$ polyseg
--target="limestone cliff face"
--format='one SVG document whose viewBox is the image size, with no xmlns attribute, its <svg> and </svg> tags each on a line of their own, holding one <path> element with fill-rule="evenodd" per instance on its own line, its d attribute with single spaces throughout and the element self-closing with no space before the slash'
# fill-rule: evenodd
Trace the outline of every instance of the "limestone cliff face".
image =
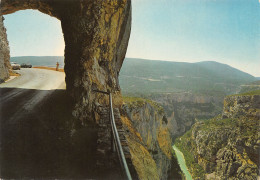
<svg viewBox="0 0 260 180">
<path fill-rule="evenodd" d="M 259 175 L 258 166 L 259 168 L 260 136 L 259 132 L 260 126 L 259 122 L 260 118 L 260 95 L 244 95 L 240 96 L 230 96 L 225 98 L 222 116 L 218 116 L 210 120 L 195 123 L 191 130 L 183 136 L 177 139 L 176 143 L 182 150 L 186 154 L 185 158 L 187 158 L 188 164 L 194 178 L 195 179 L 257 179 Z"/>
<path fill-rule="evenodd" d="M 4 82 L 8 77 L 9 78 L 10 60 L 10 55 L 9 47 L 7 39 L 6 30 L 3 23 L 4 19 L 3 16 L 0 15 L 0 83 Z"/>
<path fill-rule="evenodd" d="M 169 130 L 173 139 L 184 134 L 188 130 L 189 130 L 194 123 L 195 123 L 195 119 L 208 119 L 213 117 L 220 113 L 221 113 L 221 109 L 223 105 L 224 96 L 220 95 L 219 96 L 205 95 L 201 95 L 189 93 L 172 93 L 157 95 L 150 98 L 157 102 L 161 104 L 167 113 L 168 125 Z"/>
<path fill-rule="evenodd" d="M 139 179 L 167 179 L 168 175 L 168 171 L 170 170 L 172 158 L 171 138 L 167 126 L 167 120 L 164 115 L 163 109 L 158 105 L 151 101 L 147 101 L 139 98 L 132 100 L 126 97 L 126 104 L 124 104 L 123 109 L 124 113 L 121 114 L 122 122 L 126 133 L 125 134 L 128 144 L 130 151 L 132 162 L 135 168 L 138 175 Z"/>
</svg>

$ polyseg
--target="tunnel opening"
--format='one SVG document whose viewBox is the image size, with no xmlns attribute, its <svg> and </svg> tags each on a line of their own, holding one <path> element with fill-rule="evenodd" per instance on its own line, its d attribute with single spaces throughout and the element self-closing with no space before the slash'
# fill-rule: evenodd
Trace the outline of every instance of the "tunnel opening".
<svg viewBox="0 0 260 180">
<path fill-rule="evenodd" d="M 28 74 L 28 71 L 34 71 L 29 76 L 30 81 L 41 83 L 42 84 L 35 84 L 31 83 L 28 85 L 24 85 L 27 81 L 22 82 L 17 85 L 9 85 L 11 86 L 32 89 L 52 90 L 53 89 L 65 89 L 65 74 L 61 73 L 49 72 L 51 74 L 44 74 L 44 78 L 39 78 L 37 74 L 41 74 L 42 70 L 38 71 L 36 70 L 41 69 L 54 70 L 64 72 L 64 50 L 65 46 L 60 21 L 55 18 L 40 12 L 37 10 L 23 10 L 3 16 L 8 40 L 6 39 L 7 45 L 9 41 L 10 59 L 11 66 L 9 66 L 11 75 L 24 74 Z M 37 81 L 45 81 L 43 83 Z M 57 64 L 59 68 L 56 68 Z"/>
</svg>

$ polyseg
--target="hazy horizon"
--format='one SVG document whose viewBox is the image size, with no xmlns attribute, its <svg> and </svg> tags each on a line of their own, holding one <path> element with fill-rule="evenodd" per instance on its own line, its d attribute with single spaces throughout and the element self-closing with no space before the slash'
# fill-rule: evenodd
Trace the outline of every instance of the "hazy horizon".
<svg viewBox="0 0 260 180">
<path fill-rule="evenodd" d="M 157 61 L 170 62 L 177 63 L 175 62 L 182 63 L 193 63 L 208 62 L 216 62 L 218 63 L 227 65 L 234 68 L 233 66 L 228 64 L 215 61 L 211 61 L 207 60 L 203 61 L 191 62 L 179 61 L 163 60 L 157 59 L 151 60 L 153 59 L 138 58 L 126 57 L 124 58 L 133 59 L 138 59 L 150 61 Z M 20 57 L 65 57 L 63 56 L 11 56 L 11 58 Z M 236 68 L 237 69 L 243 72 L 258 78 L 258 76 L 255 76 L 251 74 L 240 69 Z"/>
<path fill-rule="evenodd" d="M 226 64 L 260 78 L 260 54 L 259 50 L 260 46 L 260 5 L 258 1 L 252 0 L 245 1 L 241 0 L 232 0 L 228 1 L 218 0 L 164 0 L 160 1 L 156 0 L 132 0 L 132 30 L 126 57 L 168 61 L 183 62 L 215 61 Z M 3 16 L 7 19 L 4 22 L 7 29 L 7 33 L 11 52 L 11 56 L 64 56 L 64 41 L 60 21 L 54 18 L 34 10 L 26 10 Z"/>
</svg>

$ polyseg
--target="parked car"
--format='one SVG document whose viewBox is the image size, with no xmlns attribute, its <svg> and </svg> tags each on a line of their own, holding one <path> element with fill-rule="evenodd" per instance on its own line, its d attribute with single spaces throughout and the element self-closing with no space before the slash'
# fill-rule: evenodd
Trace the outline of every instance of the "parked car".
<svg viewBox="0 0 260 180">
<path fill-rule="evenodd" d="M 22 63 L 21 66 L 21 68 L 32 68 L 32 65 L 30 64 Z"/>
<path fill-rule="evenodd" d="M 17 63 L 15 62 L 11 62 L 11 66 L 13 70 L 20 70 L 21 66 Z"/>
</svg>

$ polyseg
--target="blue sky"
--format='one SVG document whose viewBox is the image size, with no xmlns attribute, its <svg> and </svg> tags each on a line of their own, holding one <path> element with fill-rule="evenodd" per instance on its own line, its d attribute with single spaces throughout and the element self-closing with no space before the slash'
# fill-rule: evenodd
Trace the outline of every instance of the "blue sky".
<svg viewBox="0 0 260 180">
<path fill-rule="evenodd" d="M 126 57 L 144 58 L 148 59 L 191 62 L 206 61 L 215 61 L 227 64 L 249 73 L 255 76 L 260 76 L 260 3 L 256 0 L 132 0 L 132 8 L 133 12 L 132 25 L 132 31 Z M 64 49 L 64 42 L 60 22 L 56 19 L 43 14 L 37 11 L 27 10 L 5 16 L 6 19 L 5 24 L 7 28 L 8 38 L 10 42 L 11 56 L 40 55 L 63 55 Z"/>
</svg>

